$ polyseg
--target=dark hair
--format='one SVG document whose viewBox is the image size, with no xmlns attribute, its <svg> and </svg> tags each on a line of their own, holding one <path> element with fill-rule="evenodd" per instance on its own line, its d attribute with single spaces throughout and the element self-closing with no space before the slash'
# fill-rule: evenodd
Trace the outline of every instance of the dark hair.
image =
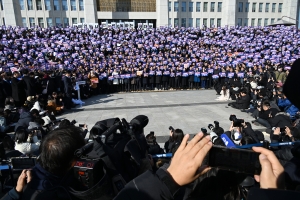
<svg viewBox="0 0 300 200">
<path fill-rule="evenodd" d="M 30 112 L 32 116 L 37 115 L 35 116 L 39 116 L 39 111 L 36 109 L 32 109 Z"/>
<path fill-rule="evenodd" d="M 270 102 L 268 101 L 264 101 L 263 103 L 262 101 L 262 106 L 270 106 Z"/>
<path fill-rule="evenodd" d="M 246 137 L 242 137 L 241 142 L 242 145 L 254 144 L 255 142 L 252 137 L 248 136 L 244 136 Z"/>
<path fill-rule="evenodd" d="M 63 128 L 70 127 L 71 126 L 71 122 L 67 119 L 65 119 L 61 121 L 59 125 L 59 128 Z"/>
<path fill-rule="evenodd" d="M 180 129 L 175 129 L 170 139 L 172 140 L 170 141 L 175 143 L 176 142 L 180 142 L 180 144 L 182 140 L 184 136 L 184 135 L 183 131 Z"/>
<path fill-rule="evenodd" d="M 27 142 L 28 135 L 24 128 L 19 128 L 21 129 L 17 129 L 17 131 L 15 133 L 15 142 L 17 142 L 19 144 L 26 142 Z"/>
<path fill-rule="evenodd" d="M 12 150 L 14 150 L 15 143 L 10 136 L 5 136 L 2 141 L 3 145 L 5 151 Z"/>
<path fill-rule="evenodd" d="M 73 126 L 63 128 L 59 128 L 49 132 L 42 142 L 40 149 L 41 150 L 40 159 L 40 163 L 43 168 L 53 174 L 61 176 L 65 174 L 72 166 L 72 163 L 75 159 L 74 152 L 78 149 L 82 147 L 85 143 L 84 139 L 81 134 L 82 130 L 81 128 Z"/>
</svg>

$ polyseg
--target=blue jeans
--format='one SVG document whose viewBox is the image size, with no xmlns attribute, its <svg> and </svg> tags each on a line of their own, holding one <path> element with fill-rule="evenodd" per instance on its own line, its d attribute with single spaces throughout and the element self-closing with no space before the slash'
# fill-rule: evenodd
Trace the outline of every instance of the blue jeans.
<svg viewBox="0 0 300 200">
<path fill-rule="evenodd" d="M 201 88 L 205 88 L 206 86 L 206 80 L 201 80 Z"/>
</svg>

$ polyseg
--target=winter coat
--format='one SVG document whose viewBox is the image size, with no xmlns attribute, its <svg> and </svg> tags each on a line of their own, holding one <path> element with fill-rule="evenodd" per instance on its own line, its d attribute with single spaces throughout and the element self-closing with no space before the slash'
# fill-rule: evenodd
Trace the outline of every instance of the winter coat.
<svg viewBox="0 0 300 200">
<path fill-rule="evenodd" d="M 33 136 L 33 143 L 27 142 L 20 143 L 16 142 L 15 145 L 15 150 L 17 150 L 26 155 L 28 155 L 34 153 L 38 151 L 40 146 L 40 142 L 37 137 L 38 136 Z"/>
</svg>

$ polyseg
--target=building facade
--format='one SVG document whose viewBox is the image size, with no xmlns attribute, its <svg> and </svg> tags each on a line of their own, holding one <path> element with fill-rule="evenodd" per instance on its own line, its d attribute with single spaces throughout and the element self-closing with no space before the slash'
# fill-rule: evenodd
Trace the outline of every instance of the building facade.
<svg viewBox="0 0 300 200">
<path fill-rule="evenodd" d="M 197 0 L 0 0 L 0 25 L 7 25 L 27 27 L 31 27 L 38 25 L 42 27 L 61 26 L 68 26 L 80 23 L 94 23 L 105 24 L 130 22 L 136 26 L 140 23 L 153 24 L 154 27 L 170 25 L 174 27 L 201 27 L 204 25 L 208 27 L 222 27 L 226 25 L 231 26 L 266 26 L 275 22 L 282 18 L 287 21 L 295 23 L 299 26 L 300 20 L 300 4 L 298 0 L 203 0 L 205 1 Z"/>
</svg>

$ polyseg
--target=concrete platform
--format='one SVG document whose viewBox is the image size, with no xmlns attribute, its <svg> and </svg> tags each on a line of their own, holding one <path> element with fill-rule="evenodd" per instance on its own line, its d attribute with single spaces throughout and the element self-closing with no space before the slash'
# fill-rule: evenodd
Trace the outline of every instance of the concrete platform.
<svg viewBox="0 0 300 200">
<path fill-rule="evenodd" d="M 235 114 L 239 118 L 249 122 L 250 122 L 254 119 L 248 114 L 232 108 L 226 108 L 229 102 L 224 102 L 216 101 L 217 96 L 215 90 L 193 90 L 189 91 L 167 91 L 151 92 L 129 93 L 119 93 L 108 95 L 98 95 L 86 100 L 84 106 L 71 110 L 57 118 L 66 118 L 70 120 L 75 119 L 79 124 L 87 123 L 89 130 L 98 121 L 115 117 L 124 118 L 129 121 L 136 116 L 141 114 L 149 116 L 149 123 L 144 130 L 147 135 L 150 131 L 154 131 L 158 142 L 161 143 L 165 142 L 169 136 L 169 132 L 168 127 L 171 126 L 182 129 L 184 133 L 194 134 L 199 132 L 202 127 L 206 127 L 215 120 L 220 122 L 220 126 L 226 130 L 230 127 L 229 114 Z M 264 130 L 264 128 L 253 125 L 253 129 L 258 130 Z M 268 135 L 265 136 L 268 140 Z"/>
</svg>

